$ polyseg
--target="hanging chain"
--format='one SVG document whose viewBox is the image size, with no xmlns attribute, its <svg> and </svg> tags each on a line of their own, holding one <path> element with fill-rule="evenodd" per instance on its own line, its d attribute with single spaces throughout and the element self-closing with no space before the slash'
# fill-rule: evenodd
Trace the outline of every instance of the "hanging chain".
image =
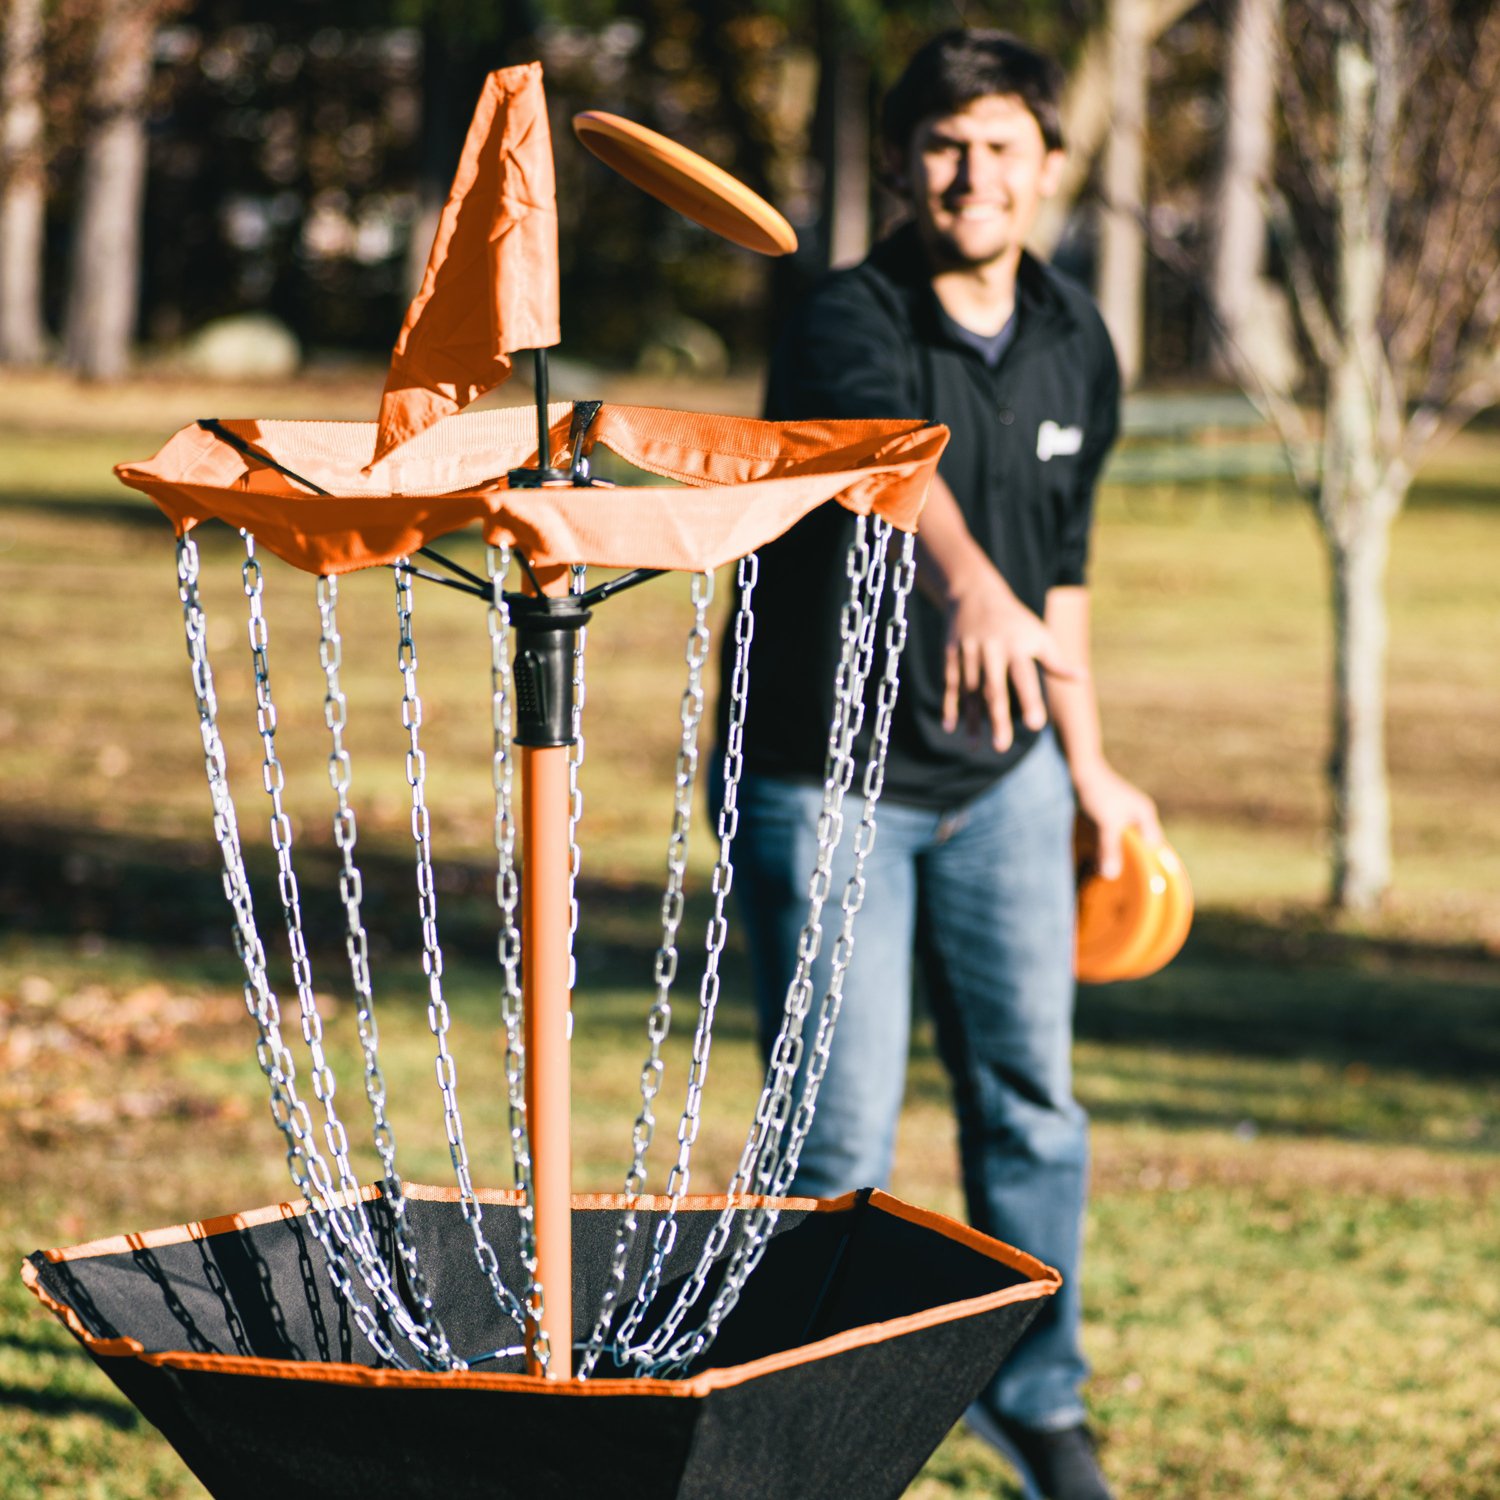
<svg viewBox="0 0 1500 1500">
<path fill-rule="evenodd" d="M 801 1098 L 792 1109 L 835 854 L 841 842 L 886 579 L 890 524 L 859 518 L 846 564 L 850 587 L 840 620 L 841 648 L 807 918 L 797 945 L 797 963 L 760 1101 L 722 1212 L 666 1319 L 635 1349 L 629 1342 L 655 1297 L 677 1235 L 677 1208 L 690 1183 L 690 1154 L 698 1136 L 732 879 L 757 560 L 742 559 L 719 838 L 692 1056 L 666 1215 L 656 1224 L 648 1266 L 612 1346 L 608 1338 L 638 1227 L 635 1202 L 645 1185 L 671 1014 L 701 720 L 713 574 L 695 575 L 671 833 L 645 1060 L 621 1225 L 597 1322 L 578 1371 L 586 1379 L 606 1347 L 647 1375 L 680 1371 L 710 1346 L 774 1234 L 780 1210 L 745 1198 L 784 1194 L 793 1180 L 826 1069 L 865 889 L 864 866 L 873 846 L 915 566 L 912 538 L 906 535 L 898 563 L 851 875 L 845 885 L 829 983 L 817 1013 Z M 260 567 L 248 532 L 244 572 L 265 788 L 272 805 L 271 832 L 315 1097 L 323 1104 L 325 1141 L 337 1167 L 341 1191 L 336 1191 L 295 1078 L 253 913 L 223 752 L 198 591 L 199 556 L 191 538 L 178 539 L 179 589 L 236 946 L 245 969 L 245 1002 L 259 1029 L 257 1055 L 270 1083 L 273 1118 L 286 1140 L 288 1163 L 336 1288 L 379 1358 L 406 1367 L 377 1316 L 356 1291 L 349 1258 L 387 1317 L 428 1365 L 463 1369 L 436 1320 L 410 1237 L 380 1068 L 349 784 L 334 579 L 319 579 L 320 654 L 327 678 L 325 717 L 333 742 L 328 769 L 338 802 L 334 826 L 366 1078 L 399 1253 L 421 1313 L 419 1328 L 398 1297 L 358 1197 L 313 993 L 275 738 Z M 477 1258 L 499 1306 L 527 1332 L 544 1371 L 551 1355 L 541 1325 L 543 1289 L 537 1282 L 527 1117 L 512 783 L 510 622 L 502 591 L 510 550 L 490 549 L 495 828 L 509 1130 L 521 1209 L 521 1259 L 528 1275 L 525 1306 L 502 1282 L 494 1249 L 485 1237 L 461 1122 L 439 943 L 412 618 L 411 575 L 398 563 L 396 584 L 407 757 L 429 1013 L 450 1152 Z M 570 989 L 576 981 L 584 645 L 582 631 L 574 651 L 572 741 L 569 759 Z M 678 1335 L 738 1224 L 740 1238 L 701 1327 Z M 584 569 L 573 568 L 573 592 L 584 590 Z"/>
<path fill-rule="evenodd" d="M 886 629 L 886 663 L 877 694 L 877 713 L 864 780 L 864 802 L 852 871 L 843 894 L 843 920 L 832 960 L 829 988 L 822 1003 L 801 1107 L 795 1116 L 784 1156 L 768 1187 L 774 1198 L 785 1194 L 792 1179 L 813 1117 L 817 1089 L 825 1068 L 841 1002 L 844 979 L 854 950 L 853 922 L 865 895 L 864 866 L 876 836 L 876 804 L 883 785 L 899 675 L 899 660 L 908 633 L 906 611 L 916 572 L 913 534 L 905 533 L 896 572 L 893 607 Z M 667 1355 L 673 1367 L 680 1369 L 711 1345 L 724 1321 L 739 1300 L 744 1285 L 763 1257 L 781 1213 L 778 1208 L 764 1207 L 748 1216 L 739 1246 L 700 1330 L 682 1340 Z M 877 561 L 868 618 L 873 621 L 880 610 L 886 548 L 891 528 L 887 522 L 875 522 Z M 856 682 L 862 706 L 865 677 Z"/>
<path fill-rule="evenodd" d="M 521 1261 L 526 1274 L 526 1331 L 537 1366 L 545 1374 L 550 1366 L 550 1337 L 543 1327 L 544 1287 L 538 1282 L 531 1155 L 525 1090 L 526 1068 L 523 1002 L 520 978 L 521 936 L 518 924 L 519 888 L 515 862 L 516 833 L 513 798 L 512 704 L 514 700 L 509 608 L 502 589 L 512 561 L 509 546 L 487 548 L 487 563 L 492 592 L 488 618 L 491 646 L 493 755 L 492 777 L 496 798 L 494 837 L 497 859 L 496 896 L 502 920 L 497 949 L 502 972 L 501 1010 L 505 1037 L 504 1066 L 507 1090 L 508 1126 L 515 1185 L 522 1195 L 518 1209 Z"/>
<path fill-rule="evenodd" d="M 889 523 L 875 522 L 873 555 L 864 519 L 860 520 L 847 558 L 850 594 L 841 616 L 842 655 L 835 681 L 835 706 L 830 732 L 823 807 L 818 822 L 818 854 L 809 884 L 809 914 L 798 943 L 798 962 L 756 1117 L 729 1192 L 729 1201 L 667 1317 L 643 1347 L 649 1374 L 679 1370 L 708 1348 L 760 1259 L 779 1218 L 779 1210 L 761 1204 L 742 1217 L 738 1243 L 702 1326 L 667 1345 L 690 1307 L 701 1296 L 708 1273 L 727 1247 L 736 1218 L 736 1200 L 754 1184 L 758 1194 L 777 1189 L 782 1140 L 789 1120 L 793 1087 L 803 1051 L 802 1035 L 811 1000 L 811 967 L 821 947 L 823 910 L 831 885 L 832 860 L 843 832 L 842 802 L 854 776 L 853 744 L 863 719 L 864 688 L 872 665 L 874 635 L 884 590 Z M 898 641 L 905 643 L 904 609 L 911 585 L 912 569 L 898 569 L 896 614 L 903 620 Z M 836 1010 L 830 1016 L 825 1005 L 813 1043 L 826 1051 Z M 884 740 L 873 741 L 870 755 L 880 763 L 877 782 L 882 781 L 890 725 L 887 720 Z M 863 854 L 855 853 L 860 898 L 845 897 L 856 908 L 862 896 Z M 834 959 L 846 967 L 852 952 L 852 935 Z M 864 811 L 873 841 L 873 806 Z M 841 995 L 843 972 L 839 969 L 832 982 Z M 849 931 L 853 916 L 846 910 L 844 928 Z M 887 629 L 888 651 L 895 636 Z"/>
<path fill-rule="evenodd" d="M 672 988 L 678 969 L 677 937 L 684 911 L 684 883 L 699 755 L 698 737 L 705 701 L 702 676 L 711 643 L 706 617 L 713 595 L 713 573 L 694 574 L 692 584 L 693 622 L 686 645 L 687 681 L 680 702 L 680 737 L 675 770 L 673 816 L 667 854 L 667 883 L 661 906 L 661 941 L 654 958 L 654 997 L 647 1021 L 648 1051 L 640 1076 L 641 1107 L 632 1130 L 632 1161 L 623 1186 L 628 1203 L 622 1215 L 595 1326 L 579 1364 L 580 1378 L 586 1378 L 599 1358 L 624 1284 L 626 1268 L 638 1229 L 636 1203 L 647 1178 L 646 1160 L 656 1129 L 655 1101 L 665 1071 L 660 1051 L 670 1029 Z"/>
<path fill-rule="evenodd" d="M 412 796 L 411 826 L 416 850 L 416 878 L 423 947 L 423 969 L 429 984 L 428 1025 L 437 1043 L 436 1074 L 443 1103 L 446 1136 L 460 1197 L 463 1216 L 472 1233 L 476 1259 L 501 1310 L 512 1316 L 524 1332 L 527 1315 L 520 1301 L 502 1282 L 497 1255 L 482 1229 L 482 1209 L 475 1192 L 457 1095 L 457 1068 L 447 1042 L 451 1018 L 442 990 L 443 958 L 438 936 L 436 891 L 431 858 L 430 818 L 425 799 L 426 760 L 419 741 L 423 709 L 416 685 L 417 655 L 411 629 L 413 603 L 410 574 L 401 558 L 394 572 L 399 633 L 398 666 L 403 679 L 402 722 L 409 735 L 405 772 Z"/>
<path fill-rule="evenodd" d="M 853 772 L 846 776 L 843 769 L 852 742 L 853 698 L 852 683 L 864 610 L 864 583 L 869 569 L 869 550 L 865 518 L 856 520 L 854 539 L 845 558 L 849 587 L 840 618 L 841 652 L 835 678 L 834 706 L 825 765 L 823 803 L 817 826 L 817 861 L 809 882 L 809 914 L 799 939 L 797 973 L 790 988 L 755 1117 L 727 1194 L 729 1200 L 703 1246 L 693 1272 L 682 1284 L 668 1313 L 645 1342 L 637 1357 L 650 1374 L 675 1362 L 672 1354 L 662 1355 L 688 1313 L 702 1295 L 708 1275 L 726 1249 L 738 1219 L 737 1199 L 747 1194 L 762 1147 L 783 1130 L 790 1113 L 790 1091 L 801 1051 L 800 1033 L 809 1001 L 802 974 L 816 954 L 822 931 L 819 918 L 831 881 L 831 862 L 842 832 L 842 799 Z"/>
<path fill-rule="evenodd" d="M 723 799 L 718 818 L 719 855 L 710 881 L 713 905 L 705 933 L 706 962 L 699 993 L 699 1013 L 693 1039 L 684 1107 L 678 1126 L 678 1154 L 668 1180 L 669 1207 L 655 1225 L 649 1261 L 615 1339 L 617 1360 L 622 1364 L 631 1358 L 630 1342 L 660 1288 L 666 1262 L 677 1242 L 679 1204 L 691 1185 L 691 1155 L 700 1131 L 702 1099 L 707 1077 L 713 1025 L 721 988 L 720 965 L 728 934 L 726 905 L 733 881 L 732 846 L 738 830 L 738 793 L 744 765 L 744 730 L 750 680 L 749 663 L 754 629 L 753 596 L 758 577 L 758 557 L 753 553 L 740 560 L 737 572 L 739 601 L 734 620 L 735 657 L 730 679 L 730 699 L 723 765 Z"/>
<path fill-rule="evenodd" d="M 354 858 L 358 825 L 348 796 L 352 778 L 351 760 L 343 739 L 348 717 L 347 699 L 341 687 L 342 641 L 337 622 L 338 581 L 335 575 L 323 575 L 315 582 L 320 624 L 319 658 L 325 674 L 324 719 L 332 740 L 327 773 L 337 801 L 332 830 L 341 858 L 338 888 L 346 919 L 345 944 L 355 998 L 357 1030 L 363 1058 L 365 1090 L 373 1118 L 373 1141 L 382 1166 L 384 1200 L 391 1215 L 397 1249 L 433 1361 L 445 1369 L 456 1363 L 445 1332 L 435 1314 L 431 1296 L 407 1219 L 408 1202 L 395 1160 L 395 1138 L 387 1113 L 387 1089 L 379 1058 L 379 1030 L 374 1010 L 368 938 L 362 919 L 362 876 Z"/>
<path fill-rule="evenodd" d="M 278 887 L 289 942 L 293 980 L 299 1003 L 302 1036 L 310 1054 L 312 1094 L 323 1105 L 325 1143 L 337 1166 L 340 1189 L 357 1197 L 358 1183 L 348 1158 L 348 1135 L 335 1109 L 335 1081 L 323 1047 L 323 1027 L 313 991 L 311 968 L 301 916 L 299 885 L 292 865 L 292 826 L 283 804 L 285 776 L 276 745 L 278 719 L 271 692 L 268 655 L 269 629 L 263 606 L 264 580 L 251 532 L 241 531 L 247 555 L 242 566 L 243 589 L 248 601 L 248 632 L 254 676 L 257 726 L 263 747 L 262 783 L 271 805 L 270 836 L 278 867 Z M 376 1252 L 362 1205 L 353 1210 L 370 1253 Z M 317 1183 L 331 1197 L 333 1189 L 331 1180 Z M 313 1169 L 316 1182 L 321 1167 L 315 1163 Z"/>
<path fill-rule="evenodd" d="M 844 982 L 854 951 L 854 923 L 866 893 L 864 868 L 876 839 L 876 808 L 883 788 L 890 733 L 899 681 L 899 665 L 907 634 L 906 607 L 915 578 L 914 534 L 904 533 L 893 593 L 893 610 L 887 623 L 884 668 L 878 685 L 875 722 L 864 774 L 861 819 L 854 836 L 854 863 L 841 900 L 843 917 L 832 955 L 829 985 L 822 1001 L 802 1091 L 783 1158 L 769 1189 L 773 1196 L 783 1196 L 789 1190 L 813 1119 L 818 1092 L 828 1064 L 833 1033 L 841 1007 Z M 876 568 L 879 574 L 870 587 L 877 606 L 867 615 L 867 641 L 862 640 L 862 684 L 872 667 L 879 603 L 883 593 L 890 524 L 880 519 L 875 524 Z"/>
<path fill-rule="evenodd" d="M 435 1360 L 424 1331 L 415 1324 L 400 1297 L 390 1270 L 375 1239 L 348 1156 L 349 1139 L 335 1106 L 335 1080 L 324 1049 L 322 1020 L 317 1008 L 300 908 L 300 892 L 292 861 L 293 831 L 283 803 L 285 776 L 276 745 L 278 719 L 271 688 L 269 668 L 269 625 L 263 609 L 264 579 L 251 533 L 241 530 L 246 552 L 241 579 L 248 604 L 248 632 L 255 686 L 257 727 L 262 741 L 262 783 L 271 805 L 270 835 L 277 862 L 279 892 L 289 944 L 303 1040 L 309 1051 L 313 1096 L 322 1104 L 324 1141 L 336 1167 L 345 1204 L 336 1221 L 337 1230 L 363 1281 L 402 1336 L 411 1341 L 425 1360 Z M 335 1193 L 326 1158 L 319 1149 L 308 1155 L 307 1168 L 316 1188 L 331 1200 Z"/>
<path fill-rule="evenodd" d="M 582 722 L 586 689 L 584 668 L 587 626 L 580 626 L 576 633 L 573 657 L 571 732 L 568 765 L 569 796 L 569 906 L 568 961 L 568 989 L 571 997 L 577 986 L 576 944 L 580 917 L 578 887 L 583 859 L 577 833 L 583 813 L 583 799 L 580 782 L 585 752 Z M 587 567 L 574 565 L 571 569 L 571 593 L 579 596 L 587 590 Z"/>
<path fill-rule="evenodd" d="M 186 639 L 213 812 L 214 831 L 223 862 L 223 888 L 234 918 L 233 940 L 245 974 L 243 990 L 246 1006 L 257 1027 L 257 1060 L 268 1081 L 272 1119 L 286 1142 L 289 1173 L 308 1205 L 307 1224 L 324 1253 L 329 1275 L 358 1327 L 378 1356 L 397 1368 L 408 1368 L 367 1303 L 359 1296 L 342 1250 L 334 1239 L 353 1237 L 345 1215 L 340 1229 L 341 1207 L 318 1187 L 308 1169 L 309 1159 L 317 1153 L 309 1112 L 296 1091 L 294 1060 L 281 1034 L 279 1005 L 268 981 L 264 947 L 257 928 L 234 806 L 227 779 L 227 760 L 217 722 L 217 702 L 208 655 L 206 621 L 199 592 L 200 562 L 197 546 L 189 534 L 177 540 L 177 570 Z"/>
</svg>

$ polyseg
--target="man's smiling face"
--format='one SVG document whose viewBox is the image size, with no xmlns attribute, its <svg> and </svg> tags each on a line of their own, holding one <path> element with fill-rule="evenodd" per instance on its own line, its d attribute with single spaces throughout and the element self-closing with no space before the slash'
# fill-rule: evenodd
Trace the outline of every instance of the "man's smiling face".
<svg viewBox="0 0 1500 1500">
<path fill-rule="evenodd" d="M 1048 150 L 1036 119 L 1017 96 L 987 94 L 954 114 L 927 118 L 916 128 L 899 182 L 910 197 L 920 234 L 940 269 L 982 266 L 1019 252 L 1031 230 L 1042 201 L 1058 191 L 1064 162 L 1063 152 Z"/>
</svg>

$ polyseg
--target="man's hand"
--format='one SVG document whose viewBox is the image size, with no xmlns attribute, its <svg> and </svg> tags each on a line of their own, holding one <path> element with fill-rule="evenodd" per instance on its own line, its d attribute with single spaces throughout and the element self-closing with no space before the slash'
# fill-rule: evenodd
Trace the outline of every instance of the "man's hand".
<svg viewBox="0 0 1500 1500">
<path fill-rule="evenodd" d="M 1126 828 L 1137 828 L 1148 845 L 1159 846 L 1163 838 L 1155 803 L 1147 794 L 1127 781 L 1101 759 L 1082 770 L 1073 768 L 1073 778 L 1080 811 L 1093 826 L 1097 839 L 1099 873 L 1107 880 L 1116 879 L 1122 869 L 1121 839 Z"/>
<path fill-rule="evenodd" d="M 1019 601 L 987 559 L 981 559 L 948 584 L 948 621 L 942 714 L 945 731 L 957 730 L 961 703 L 981 704 L 989 719 L 993 748 L 1003 753 L 1014 741 L 1009 689 L 1013 685 L 1025 727 L 1036 732 L 1046 724 L 1047 714 L 1038 667 L 1066 681 L 1079 680 L 1085 673 L 1066 658 L 1046 623 Z"/>
</svg>

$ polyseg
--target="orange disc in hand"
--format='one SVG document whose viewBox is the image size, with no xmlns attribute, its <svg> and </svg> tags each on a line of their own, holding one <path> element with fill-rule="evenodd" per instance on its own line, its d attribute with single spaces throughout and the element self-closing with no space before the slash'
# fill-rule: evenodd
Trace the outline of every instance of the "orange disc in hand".
<svg viewBox="0 0 1500 1500">
<path fill-rule="evenodd" d="M 785 218 L 765 200 L 727 172 L 669 138 L 624 118 L 596 110 L 575 114 L 572 125 L 580 140 L 595 156 L 638 187 L 700 225 L 742 247 L 767 255 L 785 255 L 797 249 L 797 235 Z"/>
<path fill-rule="evenodd" d="M 1156 973 L 1172 961 L 1180 951 L 1191 927 L 1194 909 L 1194 898 L 1186 870 L 1175 850 L 1165 843 L 1147 851 L 1148 856 L 1155 862 L 1166 882 L 1165 897 L 1161 919 L 1153 942 L 1124 978 L 1137 979 Z"/>
<path fill-rule="evenodd" d="M 1077 906 L 1076 974 L 1083 983 L 1102 983 L 1130 977 L 1155 946 L 1167 913 L 1168 877 L 1135 828 L 1126 830 L 1121 841 L 1122 869 L 1114 879 L 1106 880 L 1096 872 L 1085 875 L 1079 884 Z"/>
</svg>

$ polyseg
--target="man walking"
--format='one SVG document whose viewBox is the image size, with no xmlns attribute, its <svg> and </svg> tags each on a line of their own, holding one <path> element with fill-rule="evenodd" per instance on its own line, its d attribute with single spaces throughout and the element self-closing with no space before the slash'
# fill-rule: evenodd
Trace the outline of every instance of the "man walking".
<svg viewBox="0 0 1500 1500">
<path fill-rule="evenodd" d="M 856 267 L 825 279 L 783 332 L 772 361 L 766 412 L 772 418 L 926 418 L 953 432 L 919 528 L 919 571 L 876 838 L 837 1033 L 793 1190 L 825 1197 L 888 1181 L 904 1085 L 914 958 L 956 1095 L 965 1196 L 973 1224 L 1061 1269 L 1065 1284 L 970 1413 L 970 1424 L 1009 1456 L 1033 1492 L 1056 1500 L 1109 1500 L 1083 1417 L 1079 1274 L 1087 1175 L 1087 1119 L 1071 1095 L 1074 808 L 1095 825 L 1104 874 L 1115 873 L 1124 828 L 1160 838 L 1152 801 L 1116 774 L 1104 757 L 1088 662 L 1089 598 L 1085 580 L 1094 486 L 1118 427 L 1119 378 L 1106 330 L 1085 293 L 1022 250 L 1041 202 L 1057 190 L 1063 164 L 1057 65 L 1002 32 L 950 31 L 918 52 L 886 100 L 883 129 L 888 179 L 908 203 L 912 220 Z M 761 553 L 736 860 L 764 1043 L 774 1038 L 794 966 L 814 856 L 850 517 L 826 506 Z M 814 996 L 827 986 L 831 943 L 825 942 L 814 973 Z M 847 837 L 833 873 L 837 893 L 853 860 Z"/>
</svg>

